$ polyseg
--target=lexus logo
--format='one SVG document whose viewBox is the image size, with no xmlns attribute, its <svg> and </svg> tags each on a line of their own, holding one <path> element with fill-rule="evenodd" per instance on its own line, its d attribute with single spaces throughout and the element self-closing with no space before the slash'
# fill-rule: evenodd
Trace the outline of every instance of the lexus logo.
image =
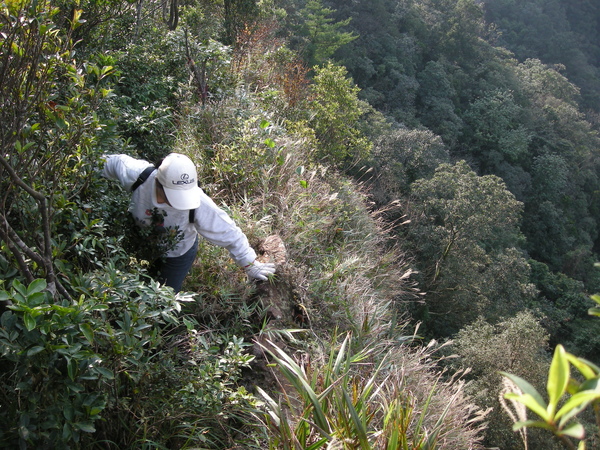
<svg viewBox="0 0 600 450">
<path fill-rule="evenodd" d="M 175 185 L 181 186 L 182 185 L 187 185 L 196 183 L 194 178 L 190 178 L 189 174 L 185 173 L 184 173 L 180 175 L 181 180 L 172 180 L 172 184 Z"/>
</svg>

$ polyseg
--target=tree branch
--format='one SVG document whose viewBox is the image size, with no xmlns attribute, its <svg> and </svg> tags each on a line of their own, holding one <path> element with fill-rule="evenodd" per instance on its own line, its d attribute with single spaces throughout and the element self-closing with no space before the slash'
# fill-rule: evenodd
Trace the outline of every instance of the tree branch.
<svg viewBox="0 0 600 450">
<path fill-rule="evenodd" d="M 2 226 L 0 226 L 0 238 L 5 241 L 10 250 L 14 257 L 19 267 L 20 271 L 26 279 L 29 284 L 35 279 L 29 268 L 26 263 L 22 253 L 14 242 L 12 236 L 15 233 L 6 220 L 3 214 L 0 213 L 0 218 L 2 221 Z"/>
<path fill-rule="evenodd" d="M 35 199 L 38 201 L 45 201 L 45 196 L 41 193 L 35 190 L 28 185 L 20 178 L 6 159 L 0 153 L 0 163 L 7 171 L 11 179 L 16 185 L 20 187 L 24 190 Z"/>
</svg>

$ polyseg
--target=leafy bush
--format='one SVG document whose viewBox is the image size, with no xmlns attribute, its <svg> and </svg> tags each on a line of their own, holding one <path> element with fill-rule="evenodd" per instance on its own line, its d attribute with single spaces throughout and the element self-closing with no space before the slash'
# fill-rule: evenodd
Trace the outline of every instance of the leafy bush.
<svg viewBox="0 0 600 450">
<path fill-rule="evenodd" d="M 372 145 L 358 130 L 356 126 L 359 118 L 365 109 L 358 97 L 359 88 L 353 84 L 351 80 L 347 78 L 346 68 L 328 63 L 316 70 L 312 91 L 313 99 L 308 109 L 312 112 L 310 126 L 314 129 L 319 144 L 317 156 L 331 164 L 338 166 L 348 165 L 367 156 L 371 150 Z"/>
<path fill-rule="evenodd" d="M 181 316 L 181 301 L 192 301 L 186 296 L 174 297 L 172 290 L 141 281 L 139 277 L 106 267 L 103 272 L 81 276 L 74 285 L 80 296 L 78 300 L 53 302 L 42 279 L 26 286 L 15 280 L 9 290 L 0 291 L 0 300 L 11 300 L 12 306 L 2 315 L 0 333 L 2 381 L 0 390 L 4 405 L 0 412 L 0 443 L 11 446 L 46 448 L 63 448 L 93 443 L 101 440 L 121 448 L 132 448 L 144 443 L 159 442 L 180 446 L 195 443 L 220 447 L 219 440 L 226 439 L 216 423 L 229 421 L 227 410 L 242 414 L 244 404 L 253 405 L 253 398 L 235 384 L 241 375 L 241 368 L 247 366 L 253 357 L 243 354 L 246 346 L 240 338 L 204 335 L 194 330 L 194 321 Z M 154 414 L 158 407 L 162 415 Z"/>
<path fill-rule="evenodd" d="M 20 274 L 29 284 L 36 278 L 45 277 L 49 290 L 63 297 L 69 296 L 54 260 L 58 224 L 53 220 L 63 215 L 57 212 L 60 208 L 70 208 L 75 200 L 88 186 L 92 178 L 101 140 L 100 131 L 104 126 L 97 114 L 98 107 L 111 97 L 114 68 L 75 60 L 73 34 L 80 24 L 81 9 L 70 9 L 72 15 L 66 23 L 61 22 L 59 9 L 42 0 L 42 2 L 13 2 L 0 8 L 2 41 L 0 45 L 3 58 L 3 82 L 0 88 L 0 101 L 3 107 L 0 113 L 0 139 L 2 146 L 0 153 L 0 188 L 2 198 L 0 209 L 0 237 L 7 260 L 19 270 Z"/>
</svg>

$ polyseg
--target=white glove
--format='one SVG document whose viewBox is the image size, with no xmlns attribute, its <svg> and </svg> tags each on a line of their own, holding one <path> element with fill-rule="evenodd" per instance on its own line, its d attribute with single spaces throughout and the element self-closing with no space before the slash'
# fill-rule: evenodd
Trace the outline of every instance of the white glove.
<svg viewBox="0 0 600 450">
<path fill-rule="evenodd" d="M 275 264 L 271 263 L 262 263 L 257 260 L 253 262 L 244 267 L 249 279 L 255 279 L 264 281 L 268 281 L 268 276 L 275 274 Z"/>
</svg>

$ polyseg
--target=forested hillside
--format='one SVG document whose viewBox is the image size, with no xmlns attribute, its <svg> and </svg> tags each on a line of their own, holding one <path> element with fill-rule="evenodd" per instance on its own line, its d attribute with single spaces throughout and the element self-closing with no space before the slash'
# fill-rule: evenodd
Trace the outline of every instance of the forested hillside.
<svg viewBox="0 0 600 450">
<path fill-rule="evenodd" d="M 0 16 L 0 447 L 13 448 L 463 449 L 600 447 L 600 357 L 600 314 L 591 297 L 599 291 L 600 152 L 600 7 L 592 0 L 477 1 L 473 0 L 185 0 L 3 1 Z M 127 211 L 131 194 L 100 175 L 107 154 L 121 153 L 155 163 L 171 152 L 184 153 L 196 163 L 202 189 L 235 220 L 263 259 L 277 263 L 277 273 L 266 282 L 250 282 L 224 249 L 201 240 L 194 266 L 179 294 L 150 277 L 156 238 L 149 229 L 138 229 Z"/>
<path fill-rule="evenodd" d="M 338 19 L 352 18 L 346 29 L 359 37 L 338 50 L 336 56 L 361 88 L 361 97 L 395 121 L 394 138 L 378 136 L 374 150 L 382 177 L 397 190 L 381 198 L 385 201 L 400 196 L 412 205 L 406 211 L 415 218 L 406 236 L 418 257 L 425 290 L 439 298 L 444 309 L 467 291 L 477 292 L 480 299 L 473 304 L 490 303 L 496 310 L 493 315 L 505 315 L 498 303 L 505 303 L 509 311 L 536 306 L 556 322 L 549 327 L 555 340 L 577 340 L 589 357 L 598 350 L 588 337 L 578 338 L 579 320 L 586 320 L 586 299 L 577 300 L 578 293 L 598 291 L 598 274 L 594 266 L 598 241 L 598 141 L 595 116 L 585 105 L 594 104 L 595 88 L 582 97 L 580 87 L 567 77 L 571 70 L 581 75 L 585 70 L 568 63 L 566 55 L 587 54 L 587 73 L 599 70 L 593 54 L 598 10 L 587 1 L 588 14 L 579 21 L 570 15 L 573 30 L 569 48 L 554 58 L 538 49 L 535 42 L 547 41 L 521 12 L 537 9 L 555 12 L 537 23 L 551 34 L 555 27 L 568 28 L 566 14 L 575 7 L 569 2 L 521 2 L 493 2 L 492 8 L 466 1 L 460 2 L 440 1 L 392 2 L 378 1 L 359 9 L 345 2 L 333 3 Z M 489 182 L 498 176 L 502 182 L 484 198 L 477 198 L 473 188 L 461 193 L 449 185 L 449 173 L 458 181 L 467 176 L 468 168 L 454 165 L 465 160 L 470 170 Z M 483 274 L 502 262 L 517 272 L 506 277 L 514 283 L 512 288 L 487 285 L 489 294 L 477 286 Z M 427 165 L 411 167 L 412 146 L 428 143 Z M 447 313 L 460 315 L 455 327 L 435 333 L 451 333 L 473 319 L 452 307 Z M 503 211 L 483 206 L 494 197 L 509 210 Z M 439 234 L 438 246 L 424 245 L 434 231 Z M 462 212 L 447 202 L 460 200 L 466 201 Z M 503 197 L 503 185 L 514 197 L 515 205 Z M 443 162 L 456 168 L 445 168 L 435 176 L 433 172 Z M 491 292 L 502 292 L 506 299 L 490 299 Z M 478 245 L 480 256 L 464 257 Z M 536 34 L 538 41 L 524 37 L 519 41 L 510 38 Z M 413 144 L 418 129 L 425 142 Z M 460 267 L 451 266 L 454 254 Z M 503 42 L 511 42 L 511 47 L 499 46 Z M 580 36 L 586 28 L 594 31 Z M 474 264 L 469 270 L 466 260 Z M 557 54 L 560 50 L 548 44 Z M 467 294 L 469 303 L 475 299 Z"/>
</svg>

